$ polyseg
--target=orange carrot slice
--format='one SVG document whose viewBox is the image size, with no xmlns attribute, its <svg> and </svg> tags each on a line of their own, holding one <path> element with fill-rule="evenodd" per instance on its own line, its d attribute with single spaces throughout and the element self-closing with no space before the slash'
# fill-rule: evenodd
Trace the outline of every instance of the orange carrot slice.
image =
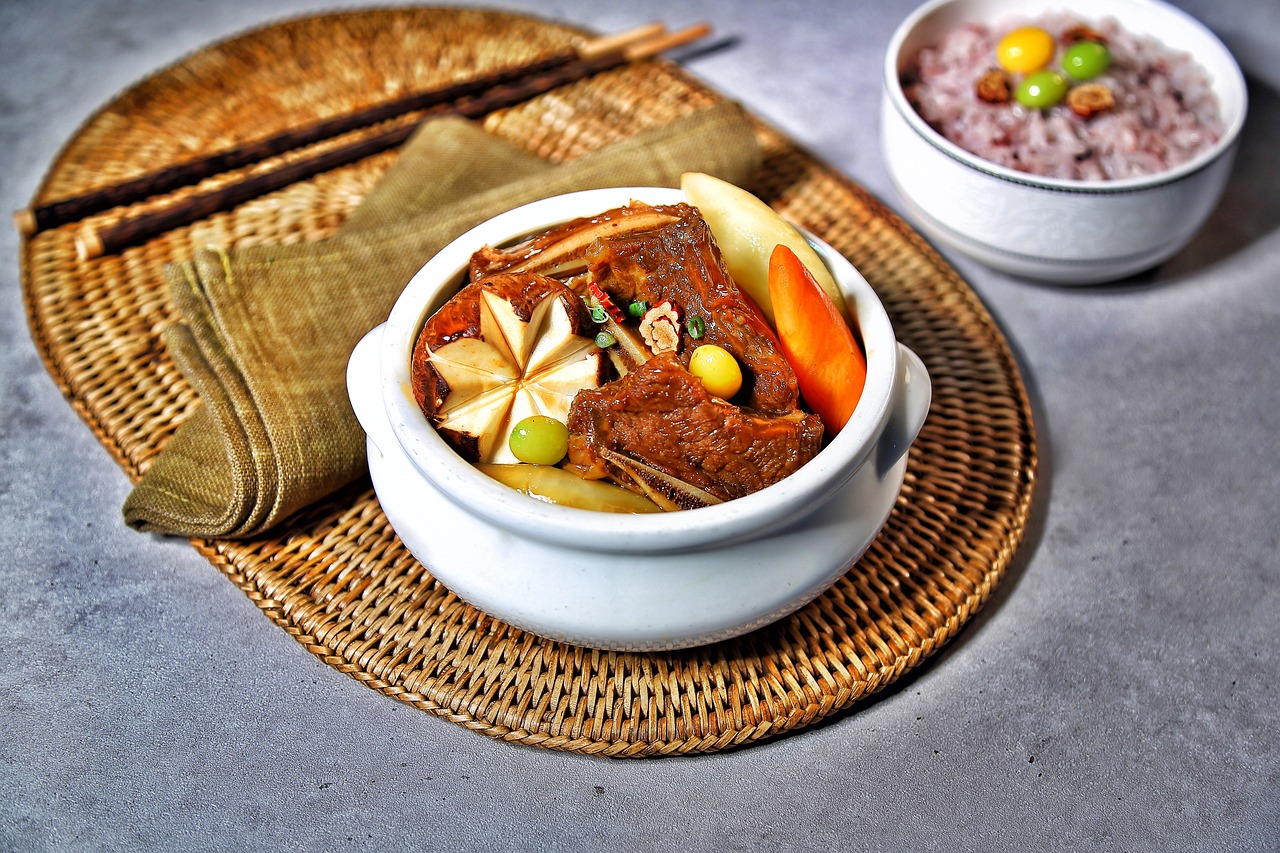
<svg viewBox="0 0 1280 853">
<path fill-rule="evenodd" d="M 850 418 L 862 393 L 866 378 L 866 358 L 836 305 L 793 251 L 784 244 L 778 244 L 770 255 L 768 282 L 778 336 L 785 356 L 795 371 L 802 396 L 812 411 L 820 417 L 827 432 L 832 436 L 838 433 Z"/>
</svg>

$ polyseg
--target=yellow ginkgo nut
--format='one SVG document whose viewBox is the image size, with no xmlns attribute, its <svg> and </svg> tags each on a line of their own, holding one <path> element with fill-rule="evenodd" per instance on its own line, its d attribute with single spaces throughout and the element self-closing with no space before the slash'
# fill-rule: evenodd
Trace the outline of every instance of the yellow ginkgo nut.
<svg viewBox="0 0 1280 853">
<path fill-rule="evenodd" d="M 741 388 L 743 379 L 741 369 L 734 356 L 720 346 L 708 344 L 696 348 L 690 356 L 689 372 L 700 378 L 708 392 L 724 399 L 732 398 Z"/>
<path fill-rule="evenodd" d="M 1053 36 L 1039 27 L 1027 26 L 1010 31 L 999 42 L 997 48 L 997 61 L 1007 71 L 1019 74 L 1026 74 L 1046 67 L 1053 58 L 1055 47 Z"/>
</svg>

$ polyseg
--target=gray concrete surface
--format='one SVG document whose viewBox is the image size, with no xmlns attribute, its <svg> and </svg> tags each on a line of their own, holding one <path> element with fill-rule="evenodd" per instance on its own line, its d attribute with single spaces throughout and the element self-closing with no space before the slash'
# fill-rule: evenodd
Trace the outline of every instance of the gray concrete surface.
<svg viewBox="0 0 1280 853">
<path fill-rule="evenodd" d="M 1118 286 L 1061 290 L 1013 280 L 949 255 L 1008 333 L 1034 397 L 1042 451 L 1042 482 L 1029 539 L 996 597 L 948 648 L 892 690 L 825 724 L 752 748 L 706 757 L 642 761 L 602 760 L 498 743 L 380 695 L 323 665 L 274 625 L 186 544 L 134 534 L 119 522 L 128 482 L 56 390 L 33 349 L 21 307 L 15 233 L 0 227 L 0 812 L 0 849 L 838 850 L 1262 850 L 1280 847 L 1277 499 L 1280 486 L 1280 184 L 1273 161 L 1280 125 L 1280 36 L 1274 0 L 1179 0 L 1235 50 L 1250 79 L 1252 108 L 1236 173 L 1221 207 L 1194 245 L 1158 270 Z M 690 63 L 689 69 L 765 117 L 895 206 L 876 143 L 880 51 L 914 0 L 871 3 L 640 0 L 629 4 L 504 0 L 506 5 L 611 31 L 658 17 L 675 25 L 706 18 L 733 44 Z M 276 18 L 324 8 L 314 0 L 8 2 L 0 6 L 0 209 L 24 208 L 59 147 L 91 112 L 143 75 L 206 43 Z"/>
</svg>

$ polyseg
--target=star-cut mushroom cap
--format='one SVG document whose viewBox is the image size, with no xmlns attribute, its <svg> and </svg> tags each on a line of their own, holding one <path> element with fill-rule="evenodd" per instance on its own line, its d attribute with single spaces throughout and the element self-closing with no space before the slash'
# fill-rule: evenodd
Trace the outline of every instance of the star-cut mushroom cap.
<svg viewBox="0 0 1280 853">
<path fill-rule="evenodd" d="M 444 438 L 470 462 L 509 463 L 518 461 L 507 445 L 513 425 L 529 415 L 545 415 L 566 422 L 572 398 L 581 389 L 598 387 L 603 380 L 607 362 L 592 338 L 579 333 L 593 328 L 581 300 L 560 281 L 533 274 L 496 275 L 469 285 L 426 322 L 415 347 L 412 372 L 415 398 Z"/>
</svg>

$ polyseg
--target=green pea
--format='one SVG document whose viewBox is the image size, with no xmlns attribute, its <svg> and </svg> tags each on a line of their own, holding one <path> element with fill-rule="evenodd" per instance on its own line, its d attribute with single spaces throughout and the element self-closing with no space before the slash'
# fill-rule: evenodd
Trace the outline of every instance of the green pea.
<svg viewBox="0 0 1280 853">
<path fill-rule="evenodd" d="M 1106 72 L 1111 64 L 1111 55 L 1109 49 L 1100 42 L 1086 40 L 1075 43 L 1065 51 L 1062 61 L 1063 69 L 1076 80 L 1090 80 Z"/>
<path fill-rule="evenodd" d="M 568 430 L 565 424 L 554 418 L 540 415 L 525 417 L 515 425 L 509 438 L 509 446 L 513 454 L 520 460 L 527 463 L 547 465 L 555 465 L 567 454 Z"/>
<path fill-rule="evenodd" d="M 1030 108 L 1043 110 L 1048 109 L 1058 103 L 1067 94 L 1068 82 L 1063 75 L 1053 71 L 1039 71 L 1027 76 L 1016 88 L 1015 96 L 1019 103 Z"/>
</svg>

